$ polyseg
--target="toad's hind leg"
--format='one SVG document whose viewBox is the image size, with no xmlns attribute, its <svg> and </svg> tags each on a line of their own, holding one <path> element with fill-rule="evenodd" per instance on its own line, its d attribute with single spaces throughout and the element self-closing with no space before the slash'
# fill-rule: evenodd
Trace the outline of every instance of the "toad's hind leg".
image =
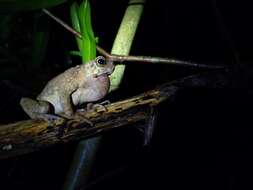
<svg viewBox="0 0 253 190">
<path fill-rule="evenodd" d="M 29 115 L 30 118 L 35 119 L 44 119 L 43 115 L 46 114 L 50 113 L 50 110 L 51 112 L 53 106 L 48 102 L 46 101 L 36 100 L 29 98 L 22 98 L 20 102 L 20 104 L 25 112 Z"/>
</svg>

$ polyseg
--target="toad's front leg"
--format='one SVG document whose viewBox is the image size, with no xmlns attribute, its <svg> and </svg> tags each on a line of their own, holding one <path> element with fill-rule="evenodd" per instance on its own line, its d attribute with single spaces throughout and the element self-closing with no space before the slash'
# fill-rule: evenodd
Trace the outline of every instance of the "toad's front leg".
<svg viewBox="0 0 253 190">
<path fill-rule="evenodd" d="M 73 107 L 72 96 L 70 96 L 66 94 L 62 94 L 61 98 L 60 99 L 61 106 L 63 110 L 62 111 L 61 113 L 58 113 L 58 115 L 66 119 L 71 119 L 80 121 L 84 121 L 84 122 L 89 124 L 89 125 L 93 126 L 93 123 L 88 119 L 82 115 L 77 112 L 74 112 Z"/>
<path fill-rule="evenodd" d="M 68 94 L 61 94 L 60 98 L 60 102 L 58 102 L 62 105 L 59 107 L 62 107 L 62 110 L 58 113 L 55 114 L 63 115 L 61 116 L 68 118 L 69 120 L 72 116 L 73 118 L 74 113 L 72 99 L 70 95 Z"/>
</svg>

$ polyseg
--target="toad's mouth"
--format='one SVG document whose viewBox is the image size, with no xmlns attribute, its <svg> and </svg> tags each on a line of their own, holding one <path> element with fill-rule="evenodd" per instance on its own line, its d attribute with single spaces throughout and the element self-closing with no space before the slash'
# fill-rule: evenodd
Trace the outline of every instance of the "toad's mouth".
<svg viewBox="0 0 253 190">
<path fill-rule="evenodd" d="M 94 74 L 93 77 L 95 78 L 102 77 L 106 77 L 110 75 L 111 74 L 113 73 L 109 71 L 106 71 L 108 72 L 104 72 L 99 74 Z"/>
<path fill-rule="evenodd" d="M 94 76 L 94 78 L 102 77 L 106 77 L 112 73 L 109 72 L 104 72 L 106 73 L 96 74 L 92 75 Z"/>
</svg>

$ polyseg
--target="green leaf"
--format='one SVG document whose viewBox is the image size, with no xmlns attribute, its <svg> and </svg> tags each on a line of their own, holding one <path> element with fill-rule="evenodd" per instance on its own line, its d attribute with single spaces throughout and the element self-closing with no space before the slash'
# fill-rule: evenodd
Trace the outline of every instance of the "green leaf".
<svg viewBox="0 0 253 190">
<path fill-rule="evenodd" d="M 85 19 L 86 26 L 87 32 L 87 33 L 91 39 L 94 39 L 94 34 L 92 30 L 91 19 L 91 14 L 90 5 L 87 0 L 86 10 Z"/>
<path fill-rule="evenodd" d="M 78 56 L 82 57 L 82 53 L 79 51 L 70 51 L 69 53 L 72 55 Z"/>
<path fill-rule="evenodd" d="M 94 36 L 93 29 L 92 31 L 91 17 L 91 13 L 89 1 L 87 1 L 86 13 L 85 18 L 86 27 L 87 33 L 89 37 L 90 41 L 90 58 L 92 59 L 96 57 L 96 40 Z"/>
<path fill-rule="evenodd" d="M 29 67 L 32 68 L 39 68 L 39 67 L 42 63 L 46 54 L 46 51 L 49 38 L 49 27 L 50 27 L 48 19 L 44 17 L 35 17 L 34 26 L 33 43 L 30 54 L 31 54 L 31 63 Z M 37 14 L 39 14 L 38 12 Z"/>
<path fill-rule="evenodd" d="M 85 63 L 89 61 L 90 47 L 89 37 L 86 29 L 85 17 L 86 11 L 86 7 L 87 1 L 85 0 L 86 1 L 82 1 L 81 5 L 80 5 L 78 13 L 80 22 L 82 38 L 82 43 L 83 49 L 82 51 L 83 55 L 82 59 L 83 63 Z"/>
<path fill-rule="evenodd" d="M 86 14 L 87 9 L 86 11 L 87 0 L 86 0 L 82 1 L 82 2 L 79 8 L 78 12 L 80 23 L 80 28 L 81 28 L 80 32 L 82 33 L 82 37 L 85 39 L 89 39 L 88 34 L 86 28 L 86 22 L 85 18 Z"/>
<path fill-rule="evenodd" d="M 85 38 L 89 40 L 83 43 L 85 43 L 85 50 L 87 51 L 85 57 L 86 61 L 93 59 L 96 57 L 96 42 L 92 28 L 91 19 L 91 11 L 90 4 L 88 0 L 86 0 L 81 4 L 79 12 L 83 20 L 83 29 L 82 34 L 84 34 Z"/>
<path fill-rule="evenodd" d="M 88 0 L 83 0 L 79 7 L 78 7 L 77 3 L 75 3 L 71 6 L 71 15 L 72 23 L 75 29 L 81 33 L 82 37 L 82 39 L 77 39 L 77 41 L 78 47 L 82 55 L 82 62 L 85 63 L 92 59 L 96 58 L 96 44 L 97 38 L 94 37 L 94 33 L 92 29 L 91 18 L 91 10 L 90 5 Z"/>
<path fill-rule="evenodd" d="M 79 8 L 77 3 L 75 2 L 74 2 L 71 7 L 70 10 L 70 12 L 72 24 L 75 30 L 81 33 L 80 22 L 79 18 L 78 13 Z M 77 44 L 80 51 L 83 51 L 82 42 L 82 40 L 78 37 L 76 37 Z"/>
</svg>

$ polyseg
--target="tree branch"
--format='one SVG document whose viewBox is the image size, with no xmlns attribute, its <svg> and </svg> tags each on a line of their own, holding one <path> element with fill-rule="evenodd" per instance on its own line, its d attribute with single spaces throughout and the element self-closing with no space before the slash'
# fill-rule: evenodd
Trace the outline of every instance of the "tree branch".
<svg viewBox="0 0 253 190">
<path fill-rule="evenodd" d="M 154 106 L 174 95 L 178 88 L 168 83 L 160 87 L 125 100 L 113 103 L 106 106 L 106 110 L 99 108 L 95 111 L 83 112 L 84 119 L 74 119 L 68 120 L 62 119 L 58 119 L 51 123 L 41 120 L 28 120 L 0 126 L 0 158 L 7 158 L 35 151 L 48 146 L 61 143 L 65 143 L 70 141 L 77 140 L 100 134 L 107 130 L 144 120 L 148 118 L 150 110 L 149 106 Z M 92 126 L 86 123 L 87 118 L 95 124 Z"/>
</svg>

